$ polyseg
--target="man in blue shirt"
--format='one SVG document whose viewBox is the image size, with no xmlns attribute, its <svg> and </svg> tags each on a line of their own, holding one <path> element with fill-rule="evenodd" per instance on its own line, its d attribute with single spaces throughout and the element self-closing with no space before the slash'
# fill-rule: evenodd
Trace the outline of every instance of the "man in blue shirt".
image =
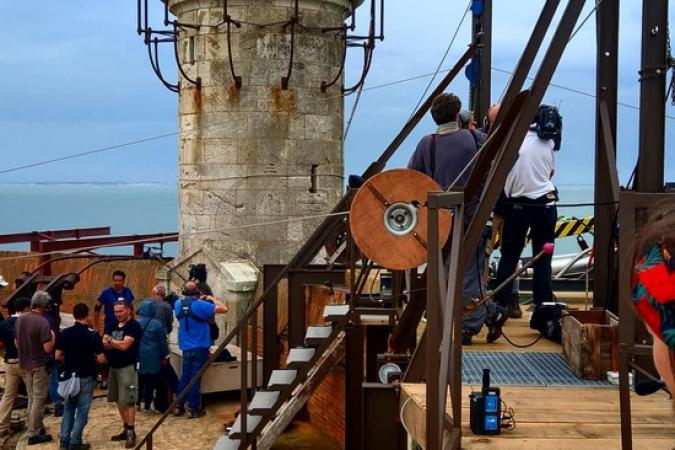
<svg viewBox="0 0 675 450">
<path fill-rule="evenodd" d="M 114 313 L 114 306 L 116 302 L 123 301 L 131 306 L 134 296 L 131 290 L 125 286 L 126 274 L 121 270 L 114 270 L 112 277 L 112 286 L 102 291 L 94 307 L 93 326 L 94 330 L 99 331 L 99 318 L 101 309 L 104 309 L 104 325 L 103 330 L 116 326 L 118 322 Z M 107 389 L 108 385 L 108 370 L 105 368 L 101 370 L 101 389 Z"/>
<path fill-rule="evenodd" d="M 177 391 L 182 392 L 192 379 L 207 361 L 211 344 L 210 331 L 208 321 L 214 314 L 220 314 L 228 312 L 228 307 L 211 296 L 201 296 L 195 282 L 190 280 L 184 284 L 183 289 L 184 298 L 176 301 L 174 308 L 174 312 L 179 322 L 178 342 L 183 358 L 182 374 Z M 200 387 L 200 380 L 193 385 L 185 399 L 176 409 L 173 415 L 180 416 L 185 413 L 184 401 L 188 401 L 189 413 L 188 418 L 195 418 L 202 417 L 205 413 L 201 406 Z"/>
</svg>

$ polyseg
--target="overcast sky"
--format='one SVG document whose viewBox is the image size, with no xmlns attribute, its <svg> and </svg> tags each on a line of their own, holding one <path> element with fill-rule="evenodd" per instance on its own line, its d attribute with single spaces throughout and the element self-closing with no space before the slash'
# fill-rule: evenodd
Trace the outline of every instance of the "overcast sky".
<svg viewBox="0 0 675 450">
<path fill-rule="evenodd" d="M 177 131 L 177 96 L 164 88 L 152 73 L 141 38 L 135 34 L 135 0 L 51 2 L 24 0 L 17 6 L 0 11 L 0 41 L 4 43 L 0 92 L 0 170 L 75 153 L 133 141 Z M 421 0 L 413 2 L 389 1 L 386 6 L 385 41 L 378 43 L 367 88 L 435 71 L 468 3 L 464 0 Z M 0 175 L 0 183 L 74 181 L 139 182 L 145 181 L 174 183 L 177 179 L 177 149 L 175 136 L 94 155 Z M 345 146 L 345 174 L 360 173 L 382 152 L 410 116 L 430 77 L 363 92 Z M 564 119 L 563 145 L 558 157 L 557 184 L 593 184 L 594 99 L 550 86 L 544 101 L 560 106 Z M 542 0 L 494 0 L 493 68 L 512 71 L 543 4 Z M 635 106 L 639 103 L 639 82 L 641 1 L 622 2 L 619 101 Z M 593 16 L 570 43 L 552 82 L 592 94 L 595 90 L 595 24 Z M 620 181 L 625 184 L 635 163 L 638 141 L 638 110 L 619 105 L 618 165 Z M 420 137 L 434 129 L 428 116 L 401 148 L 389 167 L 404 166 Z M 443 68 L 451 67 L 470 41 L 469 22 L 466 18 Z M 497 101 L 508 79 L 508 75 L 493 69 L 493 101 Z M 448 89 L 468 101 L 468 84 L 462 74 Z M 359 75 L 360 55 L 355 54 L 349 59 L 347 85 Z M 675 163 L 672 150 L 666 153 L 666 180 L 675 181 Z M 674 119 L 667 119 L 666 147 L 673 141 Z M 348 118 L 354 97 L 345 100 L 345 114 Z M 592 1 L 587 2 L 582 18 L 592 9 Z M 167 66 L 165 73 L 175 73 L 175 67 Z M 669 103 L 668 114 L 675 115 Z"/>
</svg>

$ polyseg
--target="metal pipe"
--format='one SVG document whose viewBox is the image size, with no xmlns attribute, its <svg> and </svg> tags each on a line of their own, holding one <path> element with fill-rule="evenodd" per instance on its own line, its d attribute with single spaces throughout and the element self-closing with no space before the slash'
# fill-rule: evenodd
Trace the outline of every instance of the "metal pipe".
<svg viewBox="0 0 675 450">
<path fill-rule="evenodd" d="M 596 20 L 596 104 L 595 127 L 595 150 L 594 227 L 595 231 L 594 254 L 593 303 L 595 307 L 608 306 L 614 313 L 618 312 L 617 292 L 618 286 L 618 255 L 615 248 L 616 205 L 607 204 L 612 201 L 618 201 L 618 192 L 619 186 L 616 165 L 616 151 L 615 147 L 617 124 L 618 43 L 619 21 L 619 0 L 605 0 L 597 5 Z"/>
<path fill-rule="evenodd" d="M 666 54 L 666 48 L 668 29 L 668 0 L 643 0 L 642 19 L 642 54 L 640 76 L 640 82 L 639 155 L 636 176 L 636 190 L 640 192 L 663 192 L 664 186 L 664 172 L 665 104 L 665 78 L 667 69 Z"/>
</svg>

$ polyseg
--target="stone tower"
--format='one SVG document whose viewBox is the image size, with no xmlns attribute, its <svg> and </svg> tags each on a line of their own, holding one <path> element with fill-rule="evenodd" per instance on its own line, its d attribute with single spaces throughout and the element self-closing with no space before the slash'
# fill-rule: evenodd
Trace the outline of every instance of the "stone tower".
<svg viewBox="0 0 675 450">
<path fill-rule="evenodd" d="M 298 21 L 290 25 L 296 6 L 294 0 L 229 0 L 226 13 L 241 26 L 230 23 L 229 39 L 224 16 L 223 0 L 169 0 L 169 9 L 184 26 L 179 33 L 178 53 L 184 75 L 193 80 L 199 78 L 201 86 L 190 83 L 181 75 L 179 107 L 179 226 L 181 234 L 179 264 L 204 261 L 196 254 L 204 252 L 216 269 L 229 262 L 248 261 L 258 265 L 287 262 L 318 224 L 317 220 L 284 222 L 272 225 L 233 229 L 245 225 L 283 221 L 290 218 L 329 212 L 341 196 L 343 180 L 342 134 L 343 122 L 343 101 L 340 95 L 341 81 L 322 93 L 321 84 L 335 79 L 340 70 L 344 42 L 335 32 L 321 32 L 321 28 L 342 26 L 350 10 L 350 0 L 298 0 Z M 282 87 L 282 78 L 288 75 L 293 40 L 293 58 L 287 88 Z M 237 87 L 232 71 L 242 80 Z"/>
</svg>

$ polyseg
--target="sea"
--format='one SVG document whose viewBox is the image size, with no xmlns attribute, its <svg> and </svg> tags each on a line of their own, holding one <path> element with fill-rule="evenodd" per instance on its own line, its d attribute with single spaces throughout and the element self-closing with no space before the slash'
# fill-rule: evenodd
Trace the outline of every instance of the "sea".
<svg viewBox="0 0 675 450">
<path fill-rule="evenodd" d="M 0 185 L 0 234 L 5 234 L 32 231 L 110 226 L 112 235 L 176 232 L 178 228 L 178 190 L 176 184 L 132 183 L 87 183 L 37 184 L 10 184 Z M 593 206 L 575 206 L 593 202 L 593 186 L 573 185 L 558 186 L 560 199 L 559 216 L 582 218 L 593 214 Z M 556 242 L 556 254 L 574 253 L 580 251 L 575 238 L 565 238 Z M 177 243 L 166 243 L 162 249 L 164 256 L 172 257 L 177 255 Z M 131 247 L 117 247 L 113 249 L 100 250 L 101 254 L 131 254 Z M 28 250 L 28 244 L 0 244 L 0 250 Z M 592 245 L 592 236 L 585 236 L 588 243 Z"/>
</svg>

